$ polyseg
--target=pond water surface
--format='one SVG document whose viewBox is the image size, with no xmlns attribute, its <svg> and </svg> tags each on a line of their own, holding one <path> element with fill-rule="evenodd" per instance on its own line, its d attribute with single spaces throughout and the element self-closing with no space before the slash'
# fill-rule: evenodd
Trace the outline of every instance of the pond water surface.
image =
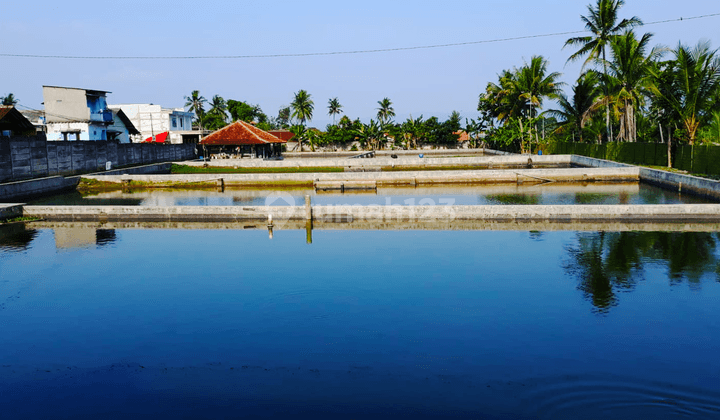
<svg viewBox="0 0 720 420">
<path fill-rule="evenodd" d="M 305 230 L 278 230 L 271 241 L 263 230 L 180 230 L 34 229 L 16 225 L 0 227 L 0 404 L 5 418 L 250 418 L 266 417 L 321 418 L 660 419 L 680 418 L 709 419 L 720 417 L 720 281 L 720 237 L 717 233 L 677 232 L 369 231 L 315 230 L 312 246 L 305 243 Z"/>
<path fill-rule="evenodd" d="M 507 185 L 475 185 L 455 186 L 379 188 L 375 190 L 355 191 L 317 191 L 313 189 L 300 189 L 288 190 L 227 188 L 223 190 L 209 190 L 148 189 L 129 192 L 116 191 L 85 196 L 77 192 L 62 194 L 35 200 L 30 204 L 47 205 L 125 205 L 158 206 L 222 206 L 303 205 L 305 195 L 310 195 L 315 205 L 479 205 L 530 204 L 656 204 L 703 203 L 709 201 L 646 184 L 634 183 L 591 183 L 585 184 L 551 183 L 546 184 Z M 288 199 L 268 201 L 268 197 L 275 197 L 280 192 Z"/>
</svg>

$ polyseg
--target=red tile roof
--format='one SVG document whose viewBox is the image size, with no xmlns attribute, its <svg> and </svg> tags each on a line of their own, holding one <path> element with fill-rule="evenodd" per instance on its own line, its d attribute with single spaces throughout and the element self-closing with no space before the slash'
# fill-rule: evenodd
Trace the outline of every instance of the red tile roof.
<svg viewBox="0 0 720 420">
<path fill-rule="evenodd" d="M 288 130 L 272 130 L 267 132 L 277 137 L 282 140 L 288 141 L 292 139 L 294 137 L 294 133 Z"/>
<path fill-rule="evenodd" d="M 211 134 L 202 140 L 200 144 L 211 145 L 253 145 L 275 143 L 286 143 L 287 141 L 283 140 L 248 123 L 243 121 L 238 121 Z"/>
<path fill-rule="evenodd" d="M 468 133 L 464 131 L 460 130 L 462 131 L 457 131 L 453 133 L 459 135 L 458 142 L 462 142 L 469 141 L 470 139 L 470 137 Z"/>
</svg>

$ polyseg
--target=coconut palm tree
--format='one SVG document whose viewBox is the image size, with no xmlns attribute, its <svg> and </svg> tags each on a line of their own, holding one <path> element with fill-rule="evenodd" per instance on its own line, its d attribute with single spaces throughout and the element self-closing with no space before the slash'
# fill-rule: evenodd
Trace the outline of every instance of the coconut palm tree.
<svg viewBox="0 0 720 420">
<path fill-rule="evenodd" d="M 577 133 L 580 142 L 584 142 L 583 133 L 585 126 L 590 120 L 592 115 L 603 104 L 599 100 L 601 93 L 601 89 L 598 84 L 598 75 L 593 71 L 589 71 L 580 76 L 572 90 L 574 95 L 570 99 L 563 94 L 559 95 L 558 100 L 559 109 L 552 109 L 548 111 L 549 115 L 562 119 L 558 128 L 560 132 L 571 130 L 573 139 Z"/>
<path fill-rule="evenodd" d="M 699 126 L 703 118 L 708 116 L 717 100 L 718 90 L 720 90 L 720 58 L 717 50 L 711 50 L 709 42 L 701 41 L 692 49 L 681 44 L 673 51 L 675 58 L 672 71 L 677 90 L 665 91 L 659 89 L 657 85 L 651 87 L 653 93 L 661 97 L 678 114 L 687 133 L 690 145 L 694 144 Z M 654 68 L 653 75 L 656 79 L 663 76 Z"/>
<path fill-rule="evenodd" d="M 331 99 L 330 99 L 328 103 L 328 114 L 333 117 L 333 125 L 335 125 L 335 116 L 342 113 L 342 106 L 339 102 L 338 98 L 336 97 Z"/>
<path fill-rule="evenodd" d="M 643 105 L 645 97 L 649 92 L 651 82 L 650 71 L 653 63 L 661 54 L 661 49 L 655 47 L 647 54 L 648 46 L 653 34 L 645 34 L 638 40 L 632 30 L 628 30 L 622 35 L 614 37 L 611 43 L 613 58 L 608 64 L 609 70 L 608 76 L 612 79 L 615 90 L 611 92 L 611 97 L 620 114 L 620 130 L 618 134 L 618 141 L 635 142 L 637 138 L 637 120 L 635 112 Z"/>
<path fill-rule="evenodd" d="M 199 90 L 193 90 L 190 96 L 185 96 L 184 98 L 186 101 L 185 106 L 191 111 L 195 113 L 198 124 L 202 133 L 202 119 L 205 113 L 204 108 L 204 104 L 208 102 L 204 97 L 200 95 Z"/>
<path fill-rule="evenodd" d="M 222 117 L 223 119 L 227 119 L 227 103 L 223 98 L 218 95 L 214 95 L 210 103 L 211 108 L 207 113 L 215 115 Z"/>
<path fill-rule="evenodd" d="M 528 64 L 518 70 L 513 87 L 515 91 L 511 93 L 511 97 L 516 97 L 519 102 L 521 113 L 527 117 L 527 132 L 532 143 L 532 127 L 533 121 L 538 115 L 538 111 L 542 106 L 545 98 L 555 99 L 559 97 L 563 83 L 558 81 L 561 75 L 557 72 L 548 73 L 547 66 L 547 61 L 541 56 L 533 56 Z M 535 127 L 535 140 L 539 142 L 537 126 Z M 522 128 L 522 117 L 520 123 Z"/>
<path fill-rule="evenodd" d="M 623 31 L 642 24 L 642 22 L 637 16 L 618 22 L 618 11 L 625 4 L 624 0 L 597 0 L 596 6 L 588 5 L 588 16 L 580 16 L 586 28 L 593 35 L 571 38 L 566 41 L 565 46 L 580 46 L 580 49 L 569 57 L 568 61 L 575 61 L 584 56 L 588 56 L 582 68 L 592 62 L 601 63 L 603 67 L 603 84 L 605 96 L 609 96 L 607 77 L 607 70 L 606 49 L 610 44 L 613 38 Z M 606 129 L 608 141 L 613 141 L 613 136 L 610 121 L 610 109 L 606 108 Z"/>
<path fill-rule="evenodd" d="M 13 93 L 9 93 L 8 95 L 4 97 L 0 97 L 3 106 L 12 106 L 16 105 L 19 101 L 15 98 Z"/>
<path fill-rule="evenodd" d="M 385 125 L 390 119 L 396 115 L 394 110 L 392 106 L 392 103 L 389 98 L 385 97 L 385 98 L 377 103 L 381 106 L 378 109 L 377 117 L 380 122 L 380 125 Z"/>
<path fill-rule="evenodd" d="M 314 103 L 311 98 L 311 95 L 304 90 L 301 90 L 295 93 L 294 99 L 290 106 L 291 106 L 292 110 L 292 117 L 297 119 L 301 124 L 301 125 L 305 125 L 306 121 L 312 120 L 314 107 Z"/>
</svg>

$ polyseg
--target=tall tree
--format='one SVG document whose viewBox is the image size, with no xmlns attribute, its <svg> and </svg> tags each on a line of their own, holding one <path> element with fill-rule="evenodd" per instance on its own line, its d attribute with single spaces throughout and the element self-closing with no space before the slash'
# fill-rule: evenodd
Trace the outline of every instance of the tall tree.
<svg viewBox="0 0 720 420">
<path fill-rule="evenodd" d="M 333 126 L 335 123 L 335 119 L 336 115 L 338 115 L 342 113 L 342 106 L 339 102 L 338 98 L 336 97 L 331 99 L 330 99 L 328 103 L 328 114 L 333 117 Z"/>
<path fill-rule="evenodd" d="M 597 0 L 596 6 L 588 5 L 588 16 L 581 16 L 581 20 L 585 23 L 585 29 L 593 35 L 573 38 L 566 40 L 565 46 L 577 46 L 581 48 L 569 57 L 568 61 L 575 61 L 586 55 L 588 56 L 582 68 L 591 62 L 601 63 L 603 68 L 603 84 L 605 96 L 609 96 L 607 76 L 607 67 L 606 50 L 615 36 L 625 30 L 643 24 L 637 16 L 618 22 L 618 11 L 625 4 L 624 0 Z M 610 119 L 610 108 L 606 107 L 606 131 L 608 140 L 612 141 L 613 137 Z"/>
<path fill-rule="evenodd" d="M 204 108 L 204 104 L 208 102 L 204 97 L 200 95 L 199 90 L 193 90 L 190 96 L 185 96 L 184 99 L 186 100 L 185 107 L 190 111 L 194 112 L 196 116 L 196 121 L 198 124 L 202 134 L 203 128 L 202 120 L 205 113 Z"/>
<path fill-rule="evenodd" d="M 390 99 L 386 97 L 377 103 L 381 106 L 378 109 L 377 117 L 380 122 L 380 125 L 385 125 L 390 119 L 396 115 Z"/>
<path fill-rule="evenodd" d="M 228 100 L 227 103 L 227 108 L 233 121 L 242 120 L 240 121 L 263 123 L 267 121 L 267 116 L 262 111 L 259 105 L 252 105 L 242 101 Z"/>
<path fill-rule="evenodd" d="M 214 95 L 210 103 L 211 109 L 207 112 L 210 114 L 216 115 L 221 117 L 226 120 L 227 116 L 227 103 L 223 98 L 218 95 Z"/>
<path fill-rule="evenodd" d="M 8 95 L 4 97 L 0 97 L 3 106 L 12 106 L 16 105 L 19 101 L 15 98 L 13 93 L 9 93 Z"/>
<path fill-rule="evenodd" d="M 660 90 L 657 86 L 652 87 L 653 92 L 664 99 L 680 117 L 688 136 L 689 144 L 694 144 L 699 126 L 704 118 L 708 118 L 717 99 L 718 91 L 720 87 L 720 57 L 718 57 L 718 50 L 711 50 L 709 42 L 699 42 L 695 48 L 690 48 L 681 44 L 674 50 L 675 60 L 671 70 L 677 89 L 669 92 Z M 656 79 L 663 76 L 655 69 L 653 75 Z"/>
<path fill-rule="evenodd" d="M 649 92 L 651 81 L 650 70 L 655 59 L 659 58 L 661 50 L 656 47 L 648 53 L 648 46 L 653 34 L 645 34 L 638 40 L 631 29 L 622 34 L 613 38 L 611 45 L 613 59 L 608 64 L 610 77 L 614 79 L 612 85 L 616 87 L 611 94 L 612 99 L 620 114 L 620 129 L 618 135 L 619 141 L 633 142 L 637 141 L 637 121 L 636 112 L 644 102 L 644 98 Z"/>
<path fill-rule="evenodd" d="M 314 107 L 314 103 L 311 98 L 311 95 L 304 90 L 301 90 L 294 94 L 294 99 L 290 106 L 292 109 L 292 117 L 297 119 L 301 125 L 305 125 L 306 121 L 312 120 Z"/>
<path fill-rule="evenodd" d="M 601 94 L 601 89 L 598 84 L 598 77 L 594 71 L 589 71 L 580 76 L 572 90 L 574 95 L 570 99 L 563 94 L 559 94 L 558 101 L 559 109 L 552 109 L 548 111 L 548 114 L 562 119 L 558 128 L 559 132 L 566 132 L 571 129 L 572 139 L 578 137 L 580 142 L 584 141 L 583 133 L 586 125 L 590 120 L 592 115 L 598 108 L 601 103 L 598 100 Z"/>
</svg>

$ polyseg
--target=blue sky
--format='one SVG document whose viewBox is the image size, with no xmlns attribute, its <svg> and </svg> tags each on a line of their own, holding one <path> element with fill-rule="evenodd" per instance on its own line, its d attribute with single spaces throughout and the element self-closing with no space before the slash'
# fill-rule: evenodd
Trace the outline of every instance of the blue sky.
<svg viewBox="0 0 720 420">
<path fill-rule="evenodd" d="M 360 2 L 302 1 L 141 1 L 107 2 L 70 0 L 61 2 L 40 0 L 32 3 L 4 2 L 0 22 L 0 53 L 55 55 L 123 56 L 256 55 L 347 51 L 443 44 L 582 30 L 580 15 L 585 14 L 588 1 L 442 1 L 368 0 Z M 552 37 L 432 49 L 364 54 L 305 57 L 187 60 L 79 60 L 0 57 L 0 96 L 12 92 L 24 107 L 42 108 L 42 85 L 70 86 L 111 91 L 108 103 L 153 103 L 172 108 L 184 105 L 183 97 L 196 88 L 209 100 L 215 94 L 260 105 L 268 115 L 276 115 L 280 106 L 289 104 L 295 91 L 303 88 L 311 94 L 316 108 L 311 125 L 323 127 L 332 120 L 327 116 L 327 99 L 338 96 L 346 115 L 365 120 L 375 116 L 378 101 L 387 96 L 392 100 L 398 118 L 436 115 L 443 119 L 455 109 L 465 117 L 476 117 L 477 98 L 489 81 L 495 81 L 500 70 L 521 65 L 533 55 L 542 55 L 550 61 L 550 70 L 562 72 L 564 81 L 571 84 L 579 74 L 580 64 L 565 64 L 571 50 L 562 48 L 567 36 Z M 715 1 L 628 0 L 620 15 L 626 18 L 635 15 L 647 22 L 718 13 L 720 5 Z M 720 16 L 698 20 L 652 25 L 637 30 L 655 33 L 654 43 L 675 46 L 679 41 L 695 45 L 699 39 L 710 39 L 714 48 L 720 47 Z"/>
</svg>

